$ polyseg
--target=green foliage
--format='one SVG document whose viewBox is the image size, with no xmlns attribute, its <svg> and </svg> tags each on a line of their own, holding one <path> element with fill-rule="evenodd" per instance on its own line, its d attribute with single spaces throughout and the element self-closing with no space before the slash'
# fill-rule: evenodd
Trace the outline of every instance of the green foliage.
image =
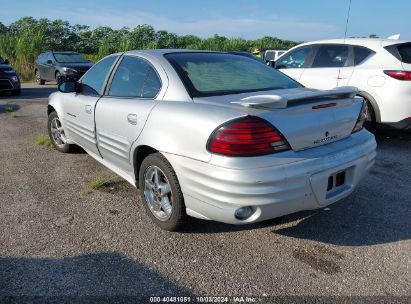
<svg viewBox="0 0 411 304">
<path fill-rule="evenodd" d="M 110 182 L 109 180 L 105 178 L 100 176 L 97 176 L 87 182 L 87 186 L 92 189 L 97 189 L 108 185 Z"/>
<path fill-rule="evenodd" d="M 2 34 L 6 34 L 8 32 L 8 28 L 2 23 L 0 21 L 0 35 Z"/>
<path fill-rule="evenodd" d="M 38 145 L 44 146 L 47 147 L 52 147 L 53 145 L 51 140 L 49 136 L 45 135 L 38 135 L 34 138 L 34 142 Z"/>
<path fill-rule="evenodd" d="M 219 51 L 251 51 L 257 48 L 289 48 L 296 45 L 296 42 L 283 40 L 272 37 L 266 37 L 256 40 L 248 40 L 241 38 L 228 38 L 217 34 L 210 38 L 202 39 L 193 35 L 180 36 L 165 30 L 156 31 L 152 26 L 145 24 L 139 25 L 132 29 L 125 27 L 118 29 L 102 26 L 92 29 L 85 25 L 72 25 L 67 21 L 60 20 L 38 19 L 31 17 L 23 17 L 6 27 L 0 21 L 0 56 L 7 58 L 16 69 L 23 80 L 34 80 L 34 61 L 41 52 L 47 50 L 71 50 L 85 54 L 86 58 L 94 62 L 111 53 L 137 49 L 173 48 L 201 49 Z"/>
</svg>

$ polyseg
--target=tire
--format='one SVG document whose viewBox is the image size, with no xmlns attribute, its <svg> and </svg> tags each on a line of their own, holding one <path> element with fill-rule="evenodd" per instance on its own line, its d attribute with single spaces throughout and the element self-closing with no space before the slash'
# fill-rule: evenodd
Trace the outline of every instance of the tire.
<svg viewBox="0 0 411 304">
<path fill-rule="evenodd" d="M 53 145 L 55 149 L 61 152 L 66 153 L 72 152 L 75 146 L 67 143 L 65 137 L 64 130 L 61 125 L 61 123 L 58 116 L 56 112 L 55 113 L 54 111 L 49 114 L 48 119 L 48 130 L 49 136 Z"/>
<path fill-rule="evenodd" d="M 41 76 L 39 70 L 36 70 L 35 73 L 36 83 L 39 85 L 43 85 L 45 84 L 45 80 L 40 78 L 42 77 Z"/>
<path fill-rule="evenodd" d="M 139 186 L 141 198 L 146 212 L 153 222 L 159 227 L 168 231 L 178 231 L 183 227 L 187 220 L 187 216 L 185 210 L 184 198 L 175 172 L 169 162 L 159 153 L 154 153 L 147 156 L 142 162 L 139 173 Z M 162 189 L 166 189 L 164 194 Z M 156 183 L 156 175 L 158 178 Z M 161 200 L 165 203 L 160 203 Z"/>
<path fill-rule="evenodd" d="M 377 126 L 375 112 L 371 103 L 369 100 L 363 97 L 365 103 L 367 108 L 367 117 L 366 121 L 364 125 L 367 130 L 371 132 L 373 132 L 375 131 Z"/>
</svg>

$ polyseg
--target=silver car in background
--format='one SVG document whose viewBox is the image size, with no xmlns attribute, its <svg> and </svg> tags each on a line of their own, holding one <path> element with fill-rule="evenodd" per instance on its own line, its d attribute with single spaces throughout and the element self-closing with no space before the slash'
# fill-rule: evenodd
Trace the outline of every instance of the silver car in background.
<svg viewBox="0 0 411 304">
<path fill-rule="evenodd" d="M 308 89 L 278 71 L 249 58 L 226 53 L 180 50 L 151 50 L 147 51 L 133 51 L 111 55 L 101 60 L 88 71 L 79 82 L 64 82 L 59 87 L 59 91 L 49 96 L 48 121 L 49 133 L 56 149 L 68 153 L 76 143 L 98 161 L 140 189 L 143 204 L 148 214 L 157 225 L 166 230 L 176 230 L 182 227 L 188 215 L 197 218 L 235 224 L 244 224 L 270 219 L 298 211 L 324 207 L 349 195 L 372 166 L 376 155 L 376 143 L 373 135 L 362 128 L 367 113 L 362 99 L 354 97 L 357 92 L 355 88 L 347 87 L 324 91 Z"/>
</svg>

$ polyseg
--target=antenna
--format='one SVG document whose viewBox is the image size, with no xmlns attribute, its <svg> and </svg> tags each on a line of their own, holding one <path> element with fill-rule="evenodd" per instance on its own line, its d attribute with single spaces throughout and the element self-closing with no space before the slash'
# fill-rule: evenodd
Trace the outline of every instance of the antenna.
<svg viewBox="0 0 411 304">
<path fill-rule="evenodd" d="M 346 22 L 345 29 L 344 40 L 344 44 L 347 36 L 347 33 L 349 21 L 351 9 L 351 4 L 352 0 L 349 0 L 349 3 Z"/>
</svg>

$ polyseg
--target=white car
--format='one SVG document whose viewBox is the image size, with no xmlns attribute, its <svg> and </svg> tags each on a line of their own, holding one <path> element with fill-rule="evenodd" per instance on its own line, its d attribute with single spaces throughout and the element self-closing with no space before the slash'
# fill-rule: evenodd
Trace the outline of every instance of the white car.
<svg viewBox="0 0 411 304">
<path fill-rule="evenodd" d="M 284 49 L 282 50 L 266 50 L 264 58 L 265 61 L 269 66 L 271 62 L 275 61 L 288 50 Z"/>
<path fill-rule="evenodd" d="M 371 129 L 375 127 L 376 123 L 382 123 L 406 130 L 411 130 L 411 42 L 392 39 L 354 39 L 346 39 L 328 40 L 305 43 L 291 49 L 276 61 L 275 67 L 307 87 L 318 89 L 328 89 L 345 86 L 356 86 L 359 90 L 359 95 L 367 101 L 369 111 L 367 116 L 368 124 Z"/>
</svg>

